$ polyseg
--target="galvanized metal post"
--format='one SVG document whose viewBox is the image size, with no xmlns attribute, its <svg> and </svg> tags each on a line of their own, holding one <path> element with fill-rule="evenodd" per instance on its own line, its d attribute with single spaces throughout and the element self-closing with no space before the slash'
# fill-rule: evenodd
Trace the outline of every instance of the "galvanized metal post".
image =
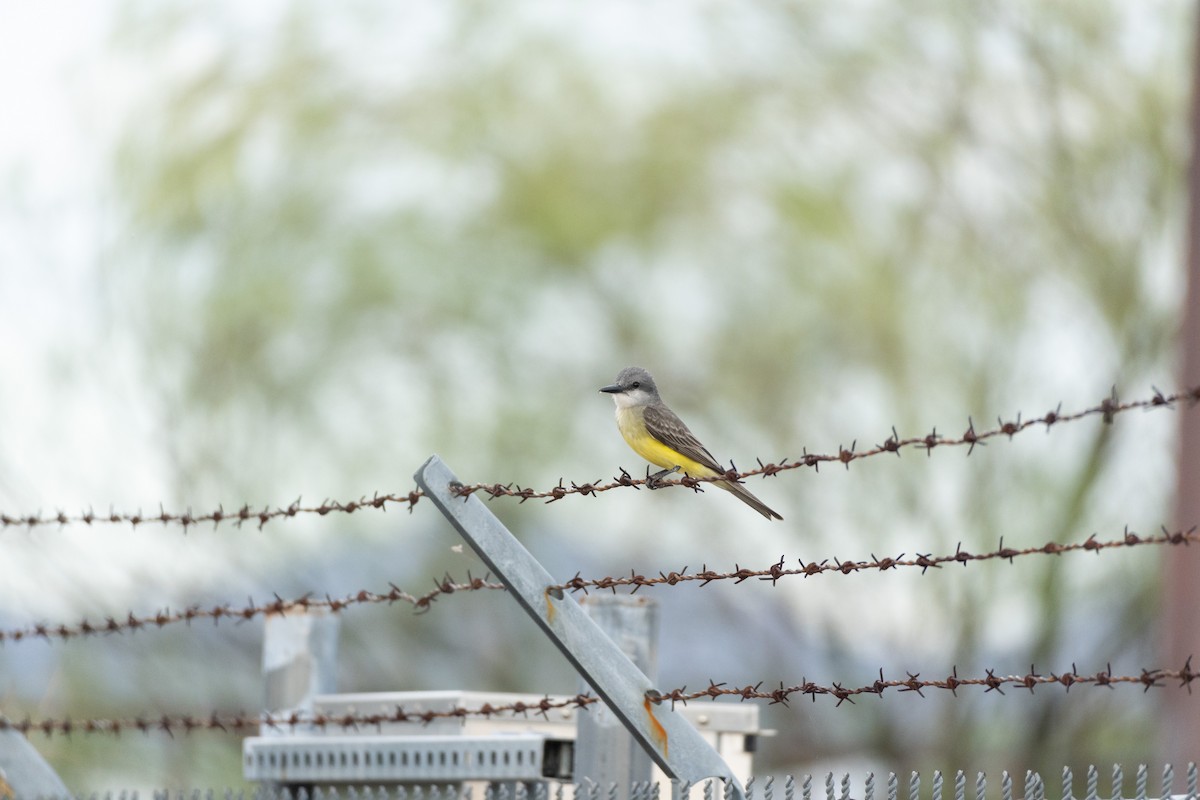
<svg viewBox="0 0 1200 800">
<path fill-rule="evenodd" d="M 310 609 L 283 614 L 270 614 L 265 618 L 262 663 L 265 682 L 265 708 L 272 714 L 292 712 L 313 713 L 315 695 L 332 693 L 336 688 L 336 663 L 339 621 L 338 616 L 323 609 Z M 289 732 L 263 725 L 260 733 L 264 736 Z"/>
<path fill-rule="evenodd" d="M 618 718 L 604 704 L 595 704 L 577 715 L 577 733 L 574 774 L 576 782 L 590 780 L 602 787 L 616 786 L 615 800 L 629 800 L 633 785 L 649 783 L 652 773 L 652 761 Z M 651 681 L 657 681 L 658 606 L 651 598 L 628 595 L 593 595 L 584 598 L 579 602 L 600 628 Z M 584 692 L 590 690 L 582 680 Z"/>
<path fill-rule="evenodd" d="M 554 587 L 556 582 L 476 495 L 463 496 L 455 490 L 463 485 L 441 459 L 433 455 L 414 476 L 423 491 L 506 586 L 510 594 L 558 648 L 669 779 L 696 782 L 713 776 L 725 780 L 729 800 L 744 800 L 743 788 L 724 760 L 691 724 L 666 703 L 657 702 L 661 696 L 652 681 L 607 637 L 570 594 Z"/>
</svg>

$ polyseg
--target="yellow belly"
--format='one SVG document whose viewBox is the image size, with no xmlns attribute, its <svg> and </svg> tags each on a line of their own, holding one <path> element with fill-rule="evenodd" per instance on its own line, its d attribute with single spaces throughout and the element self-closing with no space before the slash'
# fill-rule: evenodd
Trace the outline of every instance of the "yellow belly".
<svg viewBox="0 0 1200 800">
<path fill-rule="evenodd" d="M 619 429 L 627 444 L 639 455 L 654 465 L 666 469 L 670 469 L 679 466 L 682 472 L 695 477 L 710 477 L 718 474 L 709 468 L 681 454 L 652 437 L 646 429 L 640 409 L 624 409 L 617 409 L 617 420 Z"/>
</svg>

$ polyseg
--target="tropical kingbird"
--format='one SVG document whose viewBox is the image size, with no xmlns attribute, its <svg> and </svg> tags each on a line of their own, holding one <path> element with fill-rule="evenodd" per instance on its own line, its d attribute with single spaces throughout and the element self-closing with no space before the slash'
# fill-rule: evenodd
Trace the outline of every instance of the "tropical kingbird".
<svg viewBox="0 0 1200 800">
<path fill-rule="evenodd" d="M 726 471 L 680 419 L 663 403 L 654 380 L 648 371 L 639 367 L 627 367 L 619 373 L 614 384 L 603 387 L 599 391 L 611 394 L 615 403 L 617 424 L 622 436 L 633 450 L 652 464 L 664 468 L 647 482 L 650 488 L 657 488 L 657 481 L 666 475 L 680 470 L 694 478 L 723 476 Z M 784 519 L 779 514 L 764 504 L 740 483 L 720 479 L 712 484 L 728 491 L 768 519 Z"/>
</svg>

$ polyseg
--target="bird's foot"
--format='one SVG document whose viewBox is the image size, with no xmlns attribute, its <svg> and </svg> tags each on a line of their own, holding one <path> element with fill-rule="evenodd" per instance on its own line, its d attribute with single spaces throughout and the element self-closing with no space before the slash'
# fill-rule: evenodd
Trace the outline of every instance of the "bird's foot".
<svg viewBox="0 0 1200 800">
<path fill-rule="evenodd" d="M 671 468 L 662 470 L 651 475 L 649 473 L 646 478 L 646 484 L 647 488 L 653 490 L 661 488 L 664 484 L 663 482 L 665 477 L 680 471 L 681 467 L 677 465 Z"/>
</svg>

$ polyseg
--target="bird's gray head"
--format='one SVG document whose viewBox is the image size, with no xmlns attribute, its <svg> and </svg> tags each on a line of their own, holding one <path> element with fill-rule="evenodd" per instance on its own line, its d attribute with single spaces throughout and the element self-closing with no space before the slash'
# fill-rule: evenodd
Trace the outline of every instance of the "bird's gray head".
<svg viewBox="0 0 1200 800">
<path fill-rule="evenodd" d="M 614 384 L 602 387 L 600 391 L 613 395 L 614 401 L 618 407 L 630 407 L 648 405 L 655 402 L 661 402 L 657 388 L 653 378 L 648 371 L 639 367 L 627 367 L 619 373 Z"/>
</svg>

